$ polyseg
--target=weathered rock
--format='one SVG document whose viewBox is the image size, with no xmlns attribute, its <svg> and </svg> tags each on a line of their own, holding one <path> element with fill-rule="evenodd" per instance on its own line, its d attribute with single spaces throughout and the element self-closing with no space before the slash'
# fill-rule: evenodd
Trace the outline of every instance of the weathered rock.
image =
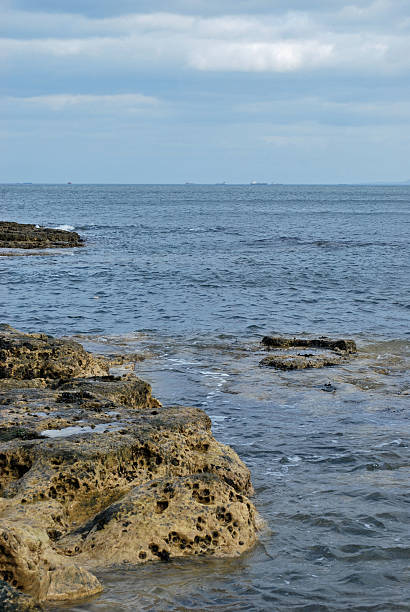
<svg viewBox="0 0 410 612">
<path fill-rule="evenodd" d="M 348 339 L 334 339 L 323 337 L 310 339 L 298 338 L 270 337 L 266 335 L 261 342 L 264 347 L 269 351 L 273 350 L 275 353 L 266 357 L 260 361 L 259 365 L 284 370 L 296 370 L 326 367 L 338 365 L 346 361 L 351 355 L 357 351 L 355 341 Z M 301 348 L 309 348 L 314 352 L 310 353 L 300 353 L 296 351 Z M 282 352 L 278 353 L 278 349 L 282 349 Z"/>
<path fill-rule="evenodd" d="M 207 474 L 197 474 L 190 476 L 170 479 L 164 478 L 136 487 L 119 502 L 111 505 L 83 526 L 59 541 L 57 546 L 67 555 L 74 554 L 76 561 L 95 567 L 100 567 L 102 558 L 111 564 L 128 563 L 136 564 L 154 560 L 167 561 L 175 557 L 208 554 L 218 557 L 237 556 L 255 543 L 255 510 L 245 497 L 215 475 Z"/>
<path fill-rule="evenodd" d="M 55 553 L 50 545 L 50 541 L 46 532 L 39 528 L 32 527 L 26 523 L 19 524 L 14 521 L 1 520 L 0 529 L 0 568 L 4 575 L 9 577 L 19 590 L 29 594 L 37 601 L 49 600 L 54 601 L 80 598 L 101 592 L 102 587 L 98 579 L 85 569 L 73 563 L 68 563 L 64 558 Z"/>
<path fill-rule="evenodd" d="M 332 339 L 322 336 L 324 337 L 310 339 L 298 338 L 290 338 L 265 336 L 261 341 L 264 346 L 268 348 L 318 348 L 351 353 L 355 353 L 357 350 L 355 342 L 350 339 Z"/>
<path fill-rule="evenodd" d="M 204 554 L 219 556 L 235 556 L 250 548 L 255 541 L 259 518 L 247 496 L 253 492 L 249 471 L 233 450 L 213 439 L 210 418 L 200 409 L 179 406 L 163 407 L 151 394 L 151 386 L 134 376 L 83 376 L 100 365 L 76 343 L 58 341 L 40 334 L 22 334 L 5 326 L 0 343 L 8 385 L 0 394 L 0 576 L 38 601 L 71 600 L 99 592 L 102 587 L 89 570 L 119 563 L 139 564 L 151 560 L 168 561 L 171 557 Z M 26 387 L 27 379 L 11 379 L 15 375 L 36 375 L 36 386 Z M 81 378 L 68 379 L 68 374 L 82 369 Z M 53 365 L 51 346 L 58 359 Z"/>
<path fill-rule="evenodd" d="M 64 248 L 79 247 L 84 245 L 84 242 L 77 232 L 41 227 L 31 224 L 20 224 L 20 223 L 0 221 L 0 248 L 17 248 L 26 249 L 49 248 Z"/>
<path fill-rule="evenodd" d="M 315 355 L 310 354 L 308 355 L 299 354 L 295 355 L 286 355 L 280 354 L 278 355 L 271 355 L 264 358 L 260 361 L 260 366 L 270 367 L 286 371 L 325 367 L 339 365 L 344 361 L 342 357 L 319 354 Z"/>
<path fill-rule="evenodd" d="M 0 324 L 0 379 L 52 379 L 61 378 L 66 379 L 78 376 L 99 376 L 108 374 L 108 364 L 101 359 L 97 359 L 85 351 L 79 343 L 65 340 L 60 340 L 44 334 L 27 334 L 14 329 L 7 324 Z"/>
<path fill-rule="evenodd" d="M 0 579 L 0 609 L 3 612 L 30 612 L 39 611 L 43 608 L 36 604 L 33 598 L 19 591 L 6 582 Z"/>
<path fill-rule="evenodd" d="M 107 401 L 133 408 L 148 407 L 156 407 L 160 405 L 159 401 L 151 397 L 151 388 L 149 384 L 133 375 L 129 374 L 120 378 L 112 376 L 100 377 L 94 377 L 86 379 L 78 378 L 73 381 L 57 384 L 56 388 L 62 390 L 58 400 L 64 403 L 71 403 L 90 404 L 90 402 L 103 402 L 107 407 Z"/>
</svg>

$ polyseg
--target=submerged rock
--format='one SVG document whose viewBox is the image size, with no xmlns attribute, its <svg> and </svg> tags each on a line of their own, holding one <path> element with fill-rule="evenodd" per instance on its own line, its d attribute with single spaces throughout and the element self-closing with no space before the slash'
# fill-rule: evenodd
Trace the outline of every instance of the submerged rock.
<svg viewBox="0 0 410 612">
<path fill-rule="evenodd" d="M 77 232 L 42 227 L 32 224 L 23 224 L 11 222 L 0 221 L 0 248 L 18 248 L 22 249 L 53 248 L 68 248 L 84 246 L 84 242 Z"/>
<path fill-rule="evenodd" d="M 339 365 L 344 360 L 340 357 L 336 356 L 329 356 L 320 354 L 316 355 L 305 355 L 301 354 L 293 355 L 280 355 L 267 356 L 259 362 L 261 366 L 271 367 L 283 370 L 297 370 L 311 368 L 318 368 Z"/>
<path fill-rule="evenodd" d="M 178 406 L 164 407 L 151 394 L 150 385 L 133 375 L 84 377 L 84 371 L 91 372 L 96 366 L 94 358 L 75 343 L 55 339 L 39 334 L 23 334 L 3 325 L 0 340 L 6 359 L 5 373 L 51 374 L 40 383 L 33 377 L 33 387 L 26 386 L 30 379 L 7 379 L 8 386 L 0 395 L 0 575 L 16 588 L 40 601 L 73 600 L 100 592 L 102 587 L 92 570 L 120 563 L 139 564 L 149 561 L 167 561 L 175 557 L 209 554 L 218 557 L 239 555 L 254 544 L 259 520 L 256 510 L 247 496 L 253 493 L 249 471 L 233 450 L 213 439 L 210 418 L 201 409 Z M 73 361 L 68 369 L 58 365 L 52 368 L 49 356 L 53 347 L 67 365 L 71 354 Z M 78 372 L 81 377 L 68 379 L 67 372 Z M 37 340 L 43 344 L 43 351 L 38 350 Z M 55 378 L 61 370 L 63 379 Z"/>
<path fill-rule="evenodd" d="M 269 351 L 274 350 L 274 354 L 266 357 L 261 360 L 259 365 L 284 370 L 296 370 L 327 367 L 338 365 L 344 362 L 353 354 L 357 352 L 356 344 L 353 340 L 347 339 L 334 339 L 323 337 L 310 339 L 298 338 L 270 337 L 266 335 L 261 342 L 264 347 Z M 314 351 L 310 353 L 301 353 L 296 351 L 302 348 L 309 348 Z M 285 350 L 285 352 L 278 352 L 279 348 Z"/>
</svg>

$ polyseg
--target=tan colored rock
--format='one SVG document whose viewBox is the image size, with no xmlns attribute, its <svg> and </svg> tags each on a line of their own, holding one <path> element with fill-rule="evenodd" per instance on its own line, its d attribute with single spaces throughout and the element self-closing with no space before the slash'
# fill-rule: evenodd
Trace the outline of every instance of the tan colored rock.
<svg viewBox="0 0 410 612">
<path fill-rule="evenodd" d="M 79 376 L 102 376 L 108 373 L 108 364 L 86 352 L 80 344 L 72 341 L 59 340 L 45 334 L 27 334 L 14 329 L 8 325 L 0 324 L 0 378 L 27 379 L 53 379 L 60 378 L 67 379 Z"/>
<path fill-rule="evenodd" d="M 3 612 L 39 612 L 42 608 L 29 596 L 24 594 L 13 587 L 8 583 L 0 579 L 0 609 Z"/>
<path fill-rule="evenodd" d="M 48 536 L 43 530 L 31 527 L 26 523 L 18 524 L 3 519 L 0 528 L 0 567 L 2 572 L 15 588 L 30 595 L 37 601 L 73 600 L 101 592 L 102 587 L 97 578 L 79 566 L 69 562 L 63 557 L 58 555 L 52 550 Z"/>
<path fill-rule="evenodd" d="M 39 334 L 22 334 L 4 326 L 0 346 L 6 358 L 5 367 L 8 384 L 0 393 L 0 576 L 17 589 L 34 597 L 36 601 L 68 601 L 99 592 L 102 587 L 90 570 L 120 563 L 136 564 L 190 555 L 237 556 L 254 544 L 259 523 L 257 512 L 247 496 L 252 493 L 250 473 L 234 451 L 213 439 L 210 418 L 200 409 L 180 406 L 163 407 L 151 394 L 151 386 L 135 376 L 83 376 L 101 365 L 75 343 L 58 341 Z M 31 374 L 44 382 L 33 387 L 26 386 L 27 379 L 15 379 L 13 388 L 11 375 L 26 376 Z M 80 378 L 67 379 L 69 372 L 81 370 Z M 51 354 L 58 356 L 58 365 L 52 365 Z"/>
<path fill-rule="evenodd" d="M 118 502 L 108 507 L 83 526 L 59 541 L 57 546 L 65 554 L 74 556 L 77 561 L 90 567 L 101 567 L 102 561 L 106 564 L 130 563 L 135 564 L 158 560 L 167 561 L 176 557 L 208 554 L 216 557 L 237 556 L 252 546 L 256 540 L 255 530 L 256 514 L 253 506 L 247 498 L 215 475 L 207 474 L 155 480 L 135 488 Z"/>
</svg>

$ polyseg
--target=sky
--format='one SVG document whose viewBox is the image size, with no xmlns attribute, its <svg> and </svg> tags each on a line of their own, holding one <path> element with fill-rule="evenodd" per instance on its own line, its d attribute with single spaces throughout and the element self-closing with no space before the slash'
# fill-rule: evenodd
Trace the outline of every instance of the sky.
<svg viewBox="0 0 410 612">
<path fill-rule="evenodd" d="M 173 0 L 0 0 L 0 182 L 91 183 L 246 183 L 252 181 L 280 183 L 341 183 L 403 181 L 410 179 L 410 0 Z"/>
</svg>

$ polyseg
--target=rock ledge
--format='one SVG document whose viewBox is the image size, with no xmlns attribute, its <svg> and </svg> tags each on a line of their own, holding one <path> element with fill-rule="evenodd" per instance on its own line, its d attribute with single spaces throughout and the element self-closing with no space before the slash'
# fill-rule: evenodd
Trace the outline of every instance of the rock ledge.
<svg viewBox="0 0 410 612">
<path fill-rule="evenodd" d="M 22 224 L 14 222 L 0 221 L 0 248 L 38 249 L 51 248 L 68 248 L 84 246 L 84 242 L 77 232 L 42 227 L 32 224 Z"/>
<path fill-rule="evenodd" d="M 0 374 L 0 484 L 0 576 L 15 592 L 31 596 L 34 601 L 70 601 L 100 592 L 103 587 L 92 572 L 97 568 L 159 561 L 166 562 L 175 557 L 200 555 L 237 556 L 254 545 L 260 519 L 248 496 L 253 492 L 249 471 L 233 450 L 213 439 L 209 417 L 197 408 L 174 406 L 164 407 L 151 394 L 151 386 L 131 373 L 118 378 L 107 374 L 107 365 L 86 352 L 77 343 L 55 339 L 42 334 L 25 334 L 3 325 L 0 330 L 1 369 Z"/>
</svg>

